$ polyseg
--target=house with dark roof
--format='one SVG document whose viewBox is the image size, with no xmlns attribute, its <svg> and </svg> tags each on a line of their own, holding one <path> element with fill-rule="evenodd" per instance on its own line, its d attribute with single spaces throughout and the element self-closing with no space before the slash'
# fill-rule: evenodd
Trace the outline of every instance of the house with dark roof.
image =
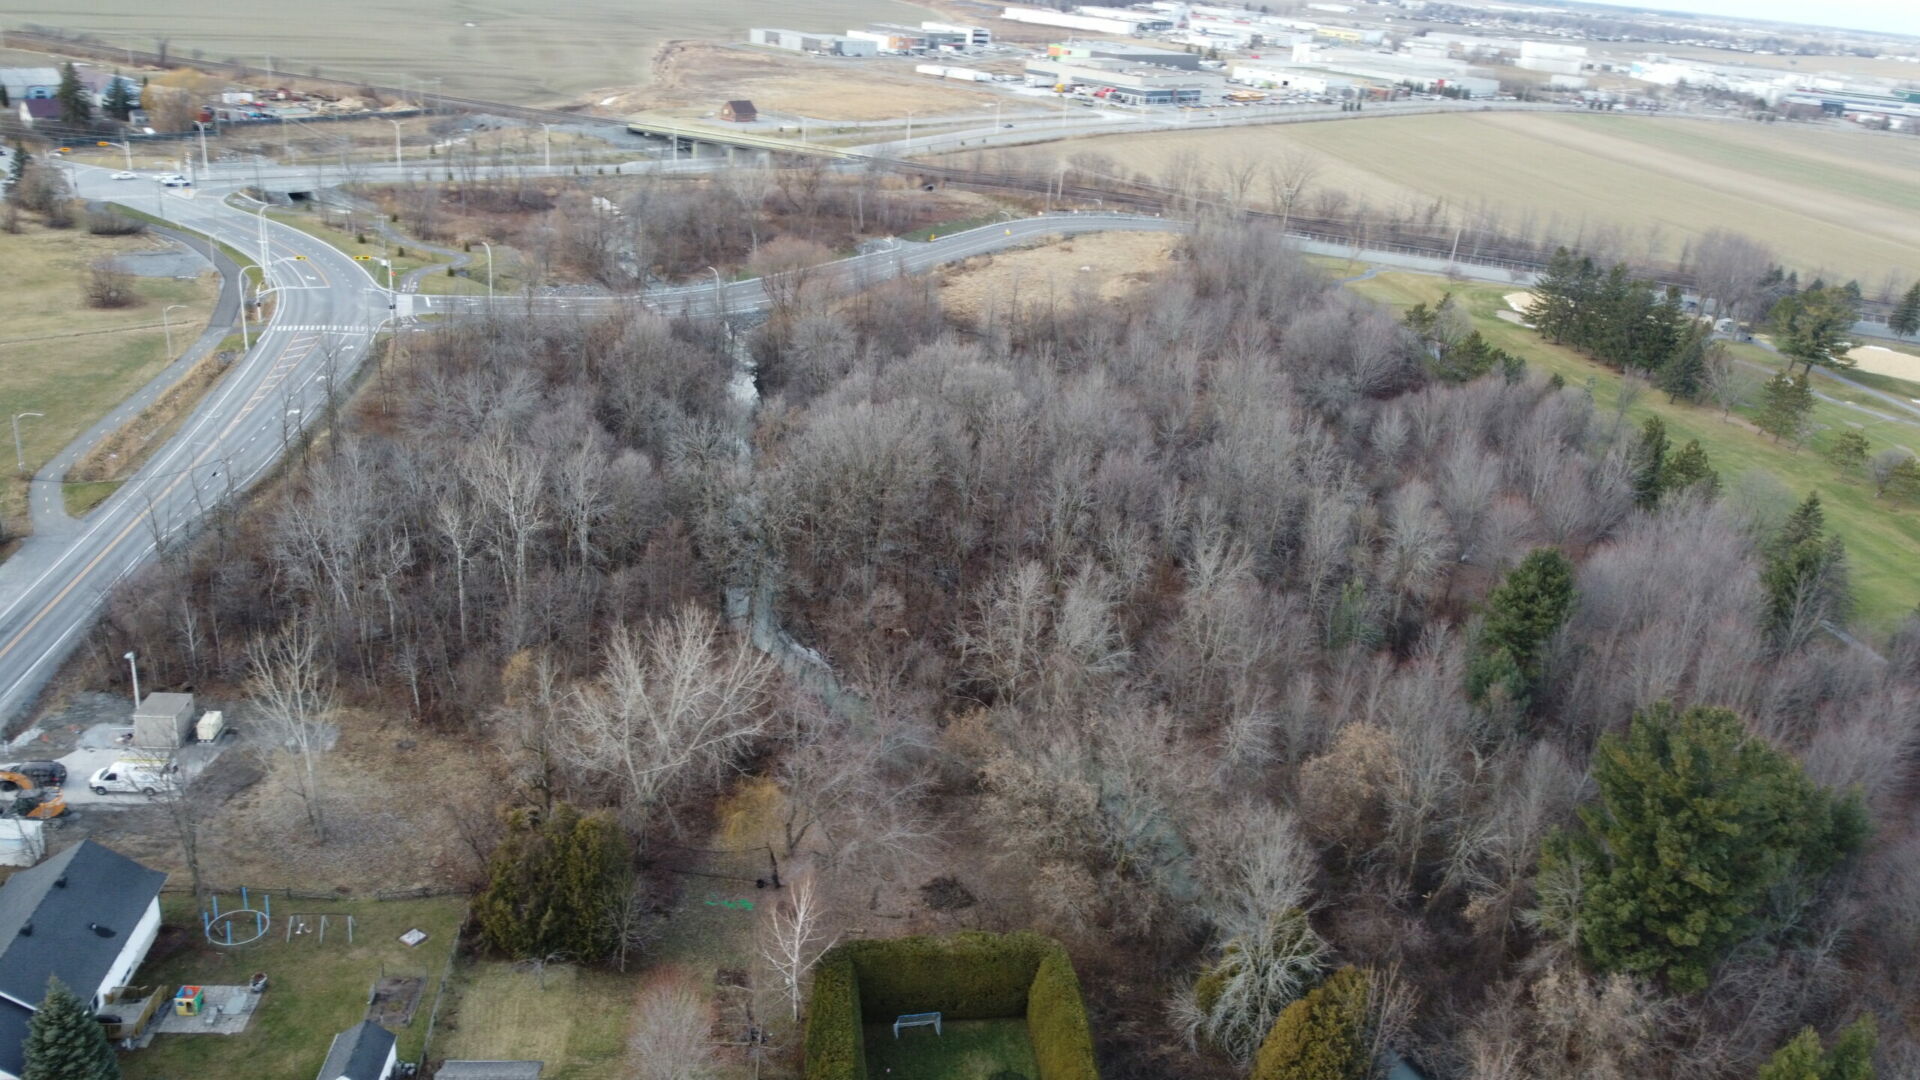
<svg viewBox="0 0 1920 1080">
<path fill-rule="evenodd" d="M 397 1063 L 395 1035 L 371 1021 L 362 1022 L 336 1035 L 316 1080 L 388 1080 L 394 1075 Z"/>
<path fill-rule="evenodd" d="M 42 98 L 21 99 L 17 103 L 18 116 L 23 126 L 32 128 L 39 122 L 58 123 L 62 116 L 62 106 L 57 100 Z"/>
<path fill-rule="evenodd" d="M 166 876 L 90 840 L 84 840 L 34 867 L 17 872 L 0 887 L 0 1080 L 17 1080 L 25 1070 L 24 1047 L 30 1018 L 45 995 L 50 979 L 55 977 L 97 1010 L 108 992 L 128 983 L 152 946 L 160 925 L 159 893 Z"/>
<path fill-rule="evenodd" d="M 725 102 L 720 112 L 720 119 L 736 122 L 753 122 L 757 120 L 757 109 L 750 100 L 736 99 Z"/>
</svg>

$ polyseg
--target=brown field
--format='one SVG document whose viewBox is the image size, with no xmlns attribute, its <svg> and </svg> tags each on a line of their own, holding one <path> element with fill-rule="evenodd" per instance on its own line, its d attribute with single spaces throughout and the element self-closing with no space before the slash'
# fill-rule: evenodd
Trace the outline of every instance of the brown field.
<svg viewBox="0 0 1920 1080">
<path fill-rule="evenodd" d="M 1079 154 L 1099 156 L 1092 168 L 1163 176 L 1182 154 L 1210 168 L 1245 158 L 1265 163 L 1301 147 L 1317 156 L 1322 167 L 1302 209 L 1314 214 L 1327 193 L 1342 193 L 1351 200 L 1334 214 L 1352 213 L 1360 200 L 1377 210 L 1496 222 L 1500 227 L 1569 242 L 1611 229 L 1613 247 L 1621 255 L 1678 258 L 1689 239 L 1716 225 L 1751 233 L 1774 247 L 1784 262 L 1805 272 L 1859 280 L 1872 296 L 1887 274 L 1910 277 L 1920 236 L 1920 139 L 1784 123 L 1771 125 L 1609 115 L 1499 113 L 1411 117 L 1083 139 L 1018 152 L 1030 165 Z"/>
<path fill-rule="evenodd" d="M 948 315 L 977 325 L 1006 319 L 1012 306 L 1029 315 L 1055 304 L 1068 307 L 1081 293 L 1105 301 L 1121 300 L 1166 267 L 1180 238 L 1173 233 L 1094 233 L 1067 239 L 1059 239 L 1030 248 L 977 257 L 943 270 L 939 276 L 941 302 Z"/>
<path fill-rule="evenodd" d="M 677 41 L 664 48 L 657 59 L 654 81 L 645 86 L 587 94 L 593 103 L 620 113 L 653 112 L 684 119 L 715 119 L 721 101 L 745 96 L 763 113 L 798 115 L 820 120 L 866 120 L 902 118 L 909 109 L 920 115 L 949 114 L 977 109 L 1005 99 L 1000 95 L 965 88 L 961 83 L 914 74 L 910 65 L 889 60 L 862 61 L 819 59 L 772 51 L 704 42 Z"/>
<path fill-rule="evenodd" d="M 150 50 L 163 35 L 178 54 L 264 65 L 271 52 L 275 69 L 399 85 L 400 76 L 441 81 L 445 91 L 520 104 L 568 100 L 593 87 L 647 83 L 651 58 L 662 43 L 677 38 L 743 39 L 749 26 L 781 26 L 838 31 L 869 21 L 917 22 L 928 16 L 925 9 L 895 0 L 810 0 L 802 6 L 775 0 L 728 0 L 698 5 L 679 0 L 565 0 L 497 0 L 493 3 L 410 5 L 400 9 L 379 0 L 336 0 L 323 6 L 296 0 L 255 0 L 240 10 L 208 0 L 91 0 L 79 6 L 62 0 L 0 0 L 0 26 L 35 24 L 91 33 L 114 43 Z"/>
</svg>

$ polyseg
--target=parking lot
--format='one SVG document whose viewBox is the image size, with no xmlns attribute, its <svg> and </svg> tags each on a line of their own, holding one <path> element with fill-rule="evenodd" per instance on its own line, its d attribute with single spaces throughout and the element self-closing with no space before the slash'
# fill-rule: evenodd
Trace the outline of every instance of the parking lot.
<svg viewBox="0 0 1920 1080">
<path fill-rule="evenodd" d="M 88 779 L 97 771 L 121 760 L 149 759 L 157 755 L 155 751 L 135 749 L 131 744 L 132 726 L 101 724 L 89 728 L 80 735 L 79 744 L 74 750 L 56 759 L 68 768 L 68 778 L 63 793 L 70 808 L 111 809 L 143 805 L 148 799 L 139 793 L 112 793 L 97 796 L 88 786 Z M 234 741 L 231 733 L 213 743 L 193 742 L 175 752 L 172 759 L 180 767 L 177 776 L 182 785 L 190 783 L 210 766 Z"/>
</svg>

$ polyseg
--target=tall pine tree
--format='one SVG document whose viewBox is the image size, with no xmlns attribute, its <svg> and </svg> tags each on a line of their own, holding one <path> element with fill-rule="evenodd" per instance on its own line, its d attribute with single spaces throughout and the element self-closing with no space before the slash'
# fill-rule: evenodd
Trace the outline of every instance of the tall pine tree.
<svg viewBox="0 0 1920 1080">
<path fill-rule="evenodd" d="M 117 121 L 126 122 L 130 119 L 133 106 L 133 97 L 130 82 L 116 70 L 103 99 L 102 108 L 106 115 Z"/>
<path fill-rule="evenodd" d="M 24 1047 L 25 1069 L 21 1080 L 119 1080 L 120 1074 L 116 1056 L 91 1008 L 57 979 L 50 980 L 46 996 L 31 1017 Z"/>
<path fill-rule="evenodd" d="M 1872 1013 L 1864 1013 L 1837 1036 L 1832 1047 L 1823 1051 L 1820 1038 L 1813 1028 L 1807 1027 L 1772 1056 L 1760 1069 L 1755 1080 L 1875 1080 L 1877 1074 L 1873 1062 L 1877 1039 L 1877 1025 Z"/>
<path fill-rule="evenodd" d="M 1851 334 L 1853 325 L 1858 318 L 1856 297 L 1844 287 L 1818 286 L 1777 301 L 1768 318 L 1779 351 L 1791 360 L 1805 365 L 1809 373 L 1814 366 L 1849 368 L 1854 364 L 1841 348 Z"/>
<path fill-rule="evenodd" d="M 1906 292 L 1896 306 L 1889 320 L 1889 327 L 1897 336 L 1911 336 L 1920 332 L 1920 281 L 1916 281 Z"/>
<path fill-rule="evenodd" d="M 1477 704 L 1501 698 L 1523 711 L 1530 705 L 1541 675 L 1541 650 L 1571 612 L 1574 597 L 1572 564 L 1556 549 L 1542 548 L 1529 553 L 1486 598 L 1484 623 L 1475 641 L 1466 674 L 1466 690 Z"/>
<path fill-rule="evenodd" d="M 1805 430 L 1814 405 L 1814 400 L 1806 374 L 1792 375 L 1783 370 L 1763 384 L 1761 404 L 1754 422 L 1764 431 L 1774 436 L 1777 441 L 1788 439 L 1798 443 Z"/>
<path fill-rule="evenodd" d="M 56 100 L 60 103 L 62 123 L 74 127 L 86 127 L 92 122 L 92 108 L 87 89 L 81 80 L 73 63 L 69 61 L 62 66 L 59 86 L 56 92 Z"/>
</svg>

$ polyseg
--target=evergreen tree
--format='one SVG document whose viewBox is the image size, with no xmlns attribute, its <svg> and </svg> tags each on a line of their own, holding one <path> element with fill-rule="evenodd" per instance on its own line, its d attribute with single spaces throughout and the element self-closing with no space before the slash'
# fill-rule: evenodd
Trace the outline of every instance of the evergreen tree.
<svg viewBox="0 0 1920 1080">
<path fill-rule="evenodd" d="M 119 1080 L 120 1072 L 115 1054 L 92 1010 L 73 992 L 56 979 L 50 979 L 46 995 L 30 1019 L 24 1048 L 25 1068 L 21 1080 Z"/>
<path fill-rule="evenodd" d="M 1581 262 L 1566 247 L 1557 249 L 1533 290 L 1534 297 L 1525 314 L 1528 320 L 1548 339 L 1557 343 L 1567 343 L 1573 329 L 1578 308 L 1583 301 L 1581 279 Z"/>
<path fill-rule="evenodd" d="M 1542 854 L 1542 875 L 1578 879 L 1577 934 L 1584 957 L 1599 970 L 1659 977 L 1675 992 L 1688 993 L 1704 987 L 1709 971 L 1729 950 L 1769 928 L 1764 915 L 1774 891 L 1808 887 L 1861 847 L 1868 830 L 1858 797 L 1837 798 L 1806 780 L 1796 760 L 1748 734 L 1739 717 L 1725 709 L 1696 707 L 1680 713 L 1663 703 L 1635 716 L 1625 737 L 1611 733 L 1601 737 L 1591 766 L 1599 801 L 1581 809 L 1577 826 L 1550 835 Z"/>
<path fill-rule="evenodd" d="M 1804 433 L 1814 405 L 1814 399 L 1806 374 L 1792 375 L 1782 370 L 1762 386 L 1762 399 L 1755 423 L 1764 431 L 1774 436 L 1776 440 L 1789 439 L 1797 443 Z"/>
<path fill-rule="evenodd" d="M 116 71 L 104 97 L 102 107 L 105 114 L 117 121 L 126 122 L 130 120 L 133 98 L 129 81 L 123 78 L 120 72 Z"/>
<path fill-rule="evenodd" d="M 1874 1051 L 1877 1044 L 1877 1026 L 1872 1013 L 1863 1013 L 1859 1019 L 1841 1031 L 1832 1048 L 1823 1052 L 1820 1038 L 1813 1028 L 1807 1027 L 1772 1056 L 1757 1073 L 1757 1080 L 1875 1080 L 1877 1074 L 1873 1064 Z"/>
<path fill-rule="evenodd" d="M 1870 443 L 1864 435 L 1857 431 L 1845 430 L 1836 435 L 1827 450 L 1827 458 L 1843 476 L 1857 476 L 1866 465 L 1870 449 Z"/>
<path fill-rule="evenodd" d="M 1897 499 L 1920 499 L 1920 459 L 1909 454 L 1889 471 L 1886 481 L 1880 488 L 1879 494 L 1883 496 L 1890 495 Z"/>
<path fill-rule="evenodd" d="M 1824 620 L 1845 624 L 1853 613 L 1845 546 L 1838 536 L 1826 536 L 1823 510 L 1817 492 L 1813 492 L 1789 517 L 1766 551 L 1761 580 L 1767 596 L 1767 625 L 1778 646 L 1788 650 L 1800 644 L 1792 635 L 1803 635 Z"/>
<path fill-rule="evenodd" d="M 12 158 L 11 173 L 9 179 L 11 183 L 16 183 L 22 179 L 32 162 L 32 158 L 23 142 L 16 139 L 14 145 L 14 152 Z"/>
<path fill-rule="evenodd" d="M 10 96 L 7 91 L 4 85 L 0 83 L 0 108 L 7 108 L 11 106 Z"/>
<path fill-rule="evenodd" d="M 1466 676 L 1468 694 L 1475 703 L 1484 703 L 1498 696 L 1523 711 L 1529 706 L 1540 679 L 1540 651 L 1571 612 L 1574 597 L 1572 564 L 1556 549 L 1542 548 L 1529 553 L 1487 597 L 1484 626 L 1475 641 Z"/>
<path fill-rule="evenodd" d="M 1661 483 L 1661 491 L 1697 491 L 1709 499 L 1717 498 L 1721 488 L 1720 479 L 1709 458 L 1697 439 L 1689 441 L 1680 451 L 1668 457 Z"/>
<path fill-rule="evenodd" d="M 60 103 L 62 123 L 74 127 L 84 127 L 90 124 L 92 119 L 92 108 L 86 88 L 82 82 L 73 63 L 69 61 L 62 66 L 60 83 L 56 93 L 56 100 Z"/>
<path fill-rule="evenodd" d="M 619 826 L 606 813 L 584 814 L 562 802 L 544 816 L 532 811 L 515 811 L 508 817 L 509 832 L 491 857 L 489 884 L 475 902 L 475 918 L 490 945 L 515 959 L 561 956 L 578 961 L 594 961 L 609 955 L 617 944 L 617 915 L 628 896 L 633 872 Z"/>
<path fill-rule="evenodd" d="M 1889 327 L 1897 336 L 1911 336 L 1920 332 L 1920 281 L 1916 281 L 1906 292 L 1896 306 L 1889 320 Z"/>
<path fill-rule="evenodd" d="M 1328 977 L 1327 981 L 1282 1011 L 1257 1053 L 1249 1080 L 1368 1080 L 1373 1076 L 1372 1043 L 1372 1019 L 1369 1006 L 1371 978 L 1363 971 L 1347 967 Z"/>
<path fill-rule="evenodd" d="M 1711 349 L 1721 348 L 1712 339 L 1710 330 L 1705 325 L 1697 325 L 1683 332 L 1659 373 L 1658 382 L 1659 388 L 1668 394 L 1671 401 L 1697 402 L 1705 389 Z"/>
<path fill-rule="evenodd" d="M 1780 352 L 1792 361 L 1804 364 L 1809 374 L 1813 366 L 1849 368 L 1854 364 L 1841 349 L 1858 317 L 1856 298 L 1843 287 L 1813 287 L 1799 294 L 1785 297 L 1775 304 L 1769 316 L 1769 324 Z"/>
<path fill-rule="evenodd" d="M 1649 417 L 1643 423 L 1640 437 L 1630 455 L 1632 488 L 1636 505 L 1644 509 L 1656 505 L 1664 489 L 1669 443 L 1664 424 L 1658 417 Z"/>
</svg>

